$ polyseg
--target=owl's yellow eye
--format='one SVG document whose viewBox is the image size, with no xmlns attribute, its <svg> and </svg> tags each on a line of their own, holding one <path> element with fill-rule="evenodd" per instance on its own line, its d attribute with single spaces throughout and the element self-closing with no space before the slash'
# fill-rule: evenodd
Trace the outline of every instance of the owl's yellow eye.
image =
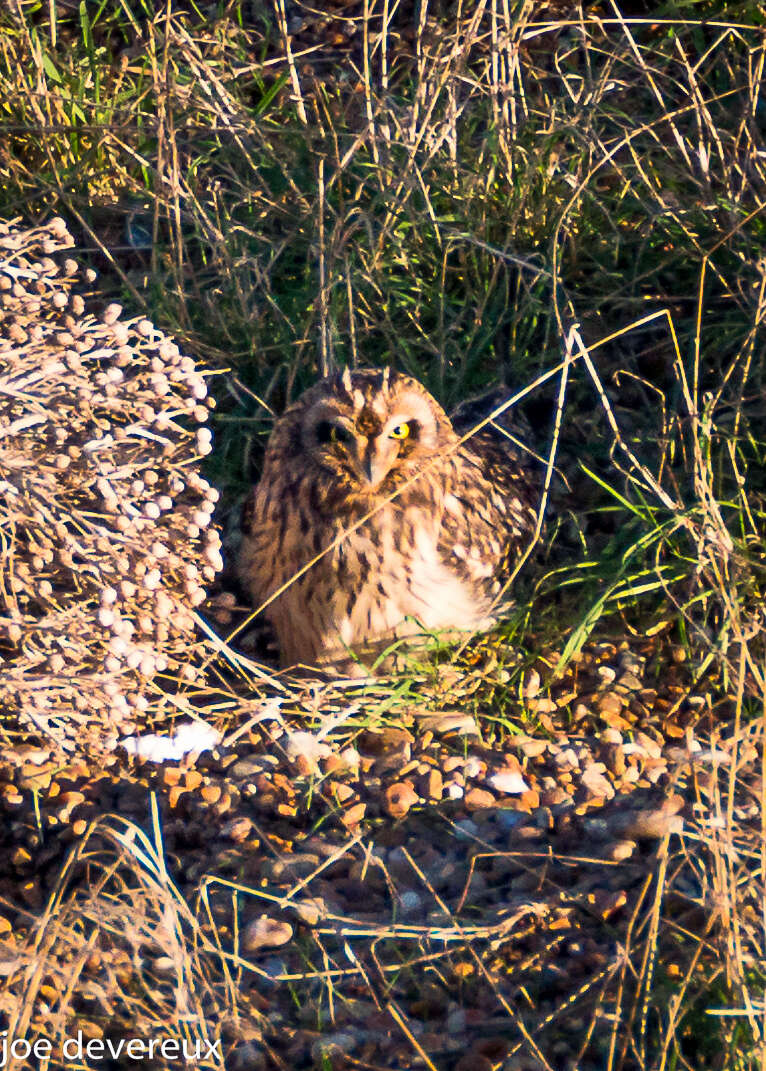
<svg viewBox="0 0 766 1071">
<path fill-rule="evenodd" d="M 389 437 L 393 439 L 400 440 L 407 439 L 410 435 L 410 424 L 403 422 L 392 429 Z"/>
</svg>

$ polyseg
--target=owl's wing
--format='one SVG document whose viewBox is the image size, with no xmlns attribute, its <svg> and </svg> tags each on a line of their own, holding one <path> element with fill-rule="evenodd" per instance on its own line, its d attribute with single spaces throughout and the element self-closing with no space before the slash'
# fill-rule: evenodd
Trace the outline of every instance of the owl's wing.
<svg viewBox="0 0 766 1071">
<path fill-rule="evenodd" d="M 504 413 L 497 426 L 487 425 L 465 442 L 455 455 L 454 484 L 446 498 L 439 543 L 440 554 L 458 574 L 479 585 L 492 599 L 498 594 L 512 565 L 531 539 L 534 530 L 541 483 L 538 462 L 520 445 L 529 435 L 528 425 L 522 421 L 510 421 Z M 452 417 L 453 427 L 462 437 L 502 404 L 511 394 L 504 388 L 498 388 L 479 398 L 462 404 Z"/>
<path fill-rule="evenodd" d="M 464 401 L 449 415 L 454 429 L 461 437 L 488 417 L 512 397 L 512 392 L 506 386 L 499 386 L 471 399 Z M 532 431 L 529 422 L 517 405 L 507 409 L 499 415 L 493 423 L 486 425 L 478 435 L 488 432 L 501 444 L 512 442 L 504 432 L 509 433 L 512 437 L 526 443 L 531 443 L 533 438 Z"/>
</svg>

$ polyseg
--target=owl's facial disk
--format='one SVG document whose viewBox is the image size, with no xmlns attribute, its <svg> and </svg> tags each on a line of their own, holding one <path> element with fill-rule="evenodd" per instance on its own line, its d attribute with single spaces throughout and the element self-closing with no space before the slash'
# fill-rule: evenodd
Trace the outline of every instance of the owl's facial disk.
<svg viewBox="0 0 766 1071">
<path fill-rule="evenodd" d="M 322 465 L 336 471 L 341 468 L 365 491 L 374 491 L 378 489 L 400 459 L 410 455 L 419 443 L 420 426 L 417 421 L 399 418 L 389 421 L 382 427 L 363 421 L 354 423 L 339 414 L 323 414 L 313 431 L 315 457 Z"/>
<path fill-rule="evenodd" d="M 408 462 L 422 460 L 438 448 L 437 428 L 432 412 L 421 395 L 413 393 L 409 398 L 406 393 L 388 405 L 352 395 L 351 405 L 339 405 L 336 400 L 324 400 L 313 408 L 306 423 L 306 433 L 311 453 L 322 468 L 343 477 L 343 482 L 357 494 L 365 495 L 381 491 L 388 492 L 409 475 Z"/>
</svg>

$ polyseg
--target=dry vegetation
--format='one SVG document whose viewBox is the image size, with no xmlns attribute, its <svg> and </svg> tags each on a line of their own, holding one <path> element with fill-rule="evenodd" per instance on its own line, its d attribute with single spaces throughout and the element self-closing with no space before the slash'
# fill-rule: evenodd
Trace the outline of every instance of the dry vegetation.
<svg viewBox="0 0 766 1071">
<path fill-rule="evenodd" d="M 206 387 L 193 362 L 145 318 L 122 321 L 120 305 L 110 304 L 97 319 L 85 303 L 96 274 L 70 257 L 53 257 L 74 244 L 61 218 L 45 227 L 26 230 L 5 226 L 0 231 L 0 387 L 3 423 L 0 450 L 5 506 L 2 527 L 2 694 L 4 744 L 11 755 L 15 741 L 97 752 L 120 734 L 131 733 L 153 706 L 146 694 L 158 670 L 193 684 L 201 676 L 188 648 L 194 641 L 193 607 L 205 600 L 205 588 L 221 567 L 220 535 L 208 526 L 218 495 L 200 475 L 194 461 L 211 450 Z M 182 424 L 198 421 L 197 433 Z"/>
<path fill-rule="evenodd" d="M 62 216 L 77 239 L 79 262 L 99 269 L 98 300 L 75 264 L 47 265 L 43 231 L 26 232 L 29 254 L 0 235 L 1 271 L 13 267 L 21 291 L 5 290 L 0 398 L 0 479 L 21 493 L 15 457 L 28 473 L 23 510 L 8 496 L 3 507 L 2 671 L 7 869 L 0 878 L 0 1031 L 60 1043 L 82 1024 L 95 1037 L 172 1036 L 224 1041 L 228 1067 L 426 1067 L 443 1071 L 766 1067 L 763 592 L 766 135 L 764 10 L 756 4 L 703 4 L 651 14 L 598 5 L 337 3 L 323 16 L 301 3 L 194 5 L 14 1 L 0 19 L 0 217 L 34 222 Z M 259 462 L 273 413 L 328 367 L 389 363 L 418 375 L 447 406 L 500 377 L 517 386 L 549 472 L 562 474 L 540 559 L 526 563 L 515 618 L 487 638 L 386 681 L 350 687 L 277 678 L 216 638 L 203 613 L 194 650 L 182 657 L 196 594 L 218 561 L 193 515 L 209 515 L 217 487 L 222 527 Z M 202 710 L 227 735 L 219 755 L 187 770 L 149 771 L 111 755 L 102 769 L 36 766 L 19 740 L 73 739 L 73 723 L 122 695 L 128 722 L 144 707 L 155 722 Z M 463 754 L 485 778 L 519 768 L 538 797 L 466 810 L 421 769 L 433 751 L 440 774 Z M 148 317 L 216 376 L 215 446 L 201 478 L 191 474 L 202 380 Z M 116 436 L 98 473 L 83 452 L 114 409 L 140 439 Z M 455 711 L 481 726 L 481 745 L 441 735 L 423 716 Z M 182 609 L 168 620 L 151 585 L 159 538 L 172 559 L 166 592 Z M 116 357 L 68 364 L 74 326 Z M 118 620 L 147 625 L 138 648 L 109 620 L 104 589 L 126 601 Z M 161 376 L 178 392 L 179 425 L 155 402 Z M 572 800 L 544 803 L 555 766 Z M 53 708 L 23 699 L 42 680 Z M 160 493 L 175 503 L 155 518 L 145 509 Z M 206 674 L 194 687 L 181 679 L 182 662 Z M 589 755 L 610 784 L 594 792 Z M 117 299 L 136 317 L 123 322 L 108 310 Z M 33 294 L 17 270 L 41 282 Z"/>
</svg>

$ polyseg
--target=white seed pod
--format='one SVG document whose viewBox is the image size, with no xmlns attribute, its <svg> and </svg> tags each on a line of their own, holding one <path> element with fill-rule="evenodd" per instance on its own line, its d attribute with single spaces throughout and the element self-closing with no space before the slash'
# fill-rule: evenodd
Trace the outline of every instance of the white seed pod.
<svg viewBox="0 0 766 1071">
<path fill-rule="evenodd" d="M 129 713 L 129 708 L 126 700 L 124 694 L 119 694 L 113 698 L 113 709 L 120 714 L 125 714 Z"/>
<path fill-rule="evenodd" d="M 102 320 L 104 324 L 112 325 L 116 323 L 116 322 L 122 314 L 123 310 L 122 306 L 117 303 L 110 303 L 104 310 L 102 314 Z"/>
<path fill-rule="evenodd" d="M 155 610 L 160 620 L 168 618 L 174 613 L 174 604 L 172 599 L 163 591 L 158 591 L 155 597 Z"/>
<path fill-rule="evenodd" d="M 143 509 L 145 516 L 153 520 L 159 519 L 161 512 L 160 507 L 155 500 L 151 500 L 146 502 Z"/>
<path fill-rule="evenodd" d="M 178 346 L 169 340 L 165 340 L 159 348 L 159 354 L 165 361 L 174 362 L 179 356 L 180 352 Z"/>
<path fill-rule="evenodd" d="M 154 657 L 151 653 L 146 653 L 141 660 L 139 668 L 140 673 L 146 678 L 151 678 L 154 674 L 156 670 L 156 662 Z"/>
<path fill-rule="evenodd" d="M 59 239 L 64 240 L 69 236 L 67 225 L 65 221 L 62 217 L 53 217 L 47 224 L 47 228 L 54 237 Z"/>
<path fill-rule="evenodd" d="M 166 376 L 163 374 L 156 373 L 151 375 L 150 380 L 151 388 L 154 394 L 159 397 L 163 397 L 169 393 L 170 389 L 170 384 Z"/>
<path fill-rule="evenodd" d="M 120 583 L 119 587 L 120 593 L 125 600 L 130 600 L 136 595 L 137 587 L 131 580 L 123 579 Z"/>
<path fill-rule="evenodd" d="M 188 387 L 193 397 L 199 400 L 206 398 L 207 394 L 207 387 L 201 376 L 194 376 L 189 378 L 188 383 Z"/>
<path fill-rule="evenodd" d="M 142 651 L 134 645 L 126 657 L 126 664 L 130 670 L 134 670 L 138 668 L 141 663 L 143 656 Z"/>
<path fill-rule="evenodd" d="M 154 326 L 150 320 L 145 318 L 138 321 L 135 326 L 137 332 L 144 337 L 151 337 L 154 332 Z"/>
<path fill-rule="evenodd" d="M 115 622 L 115 616 L 112 610 L 102 605 L 97 614 L 97 620 L 100 625 L 105 628 L 111 628 Z"/>
<path fill-rule="evenodd" d="M 214 574 L 221 571 L 223 568 L 223 560 L 220 551 L 209 544 L 205 550 L 205 556 L 213 570 Z"/>
<path fill-rule="evenodd" d="M 51 584 L 48 580 L 41 580 L 38 585 L 38 592 L 42 598 L 50 598 L 53 592 L 53 588 Z"/>
<path fill-rule="evenodd" d="M 142 581 L 142 585 L 145 590 L 152 591 L 157 589 L 160 585 L 162 581 L 161 573 L 159 569 L 154 568 L 147 572 Z"/>
<path fill-rule="evenodd" d="M 108 648 L 111 655 L 122 660 L 127 653 L 128 648 L 124 639 L 118 635 L 113 635 L 109 642 Z"/>
<path fill-rule="evenodd" d="M 100 596 L 100 602 L 102 606 L 112 606 L 116 601 L 118 596 L 116 590 L 112 587 L 106 587 L 102 589 Z"/>
</svg>

